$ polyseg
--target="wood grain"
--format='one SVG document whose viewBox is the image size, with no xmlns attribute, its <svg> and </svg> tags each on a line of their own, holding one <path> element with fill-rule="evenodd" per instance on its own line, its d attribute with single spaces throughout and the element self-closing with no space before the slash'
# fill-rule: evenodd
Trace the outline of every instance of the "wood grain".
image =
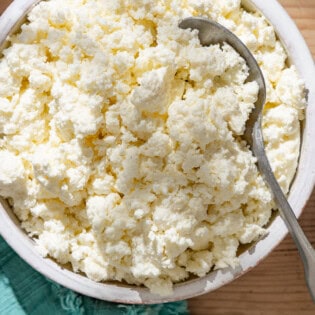
<svg viewBox="0 0 315 315">
<path fill-rule="evenodd" d="M 271 255 L 252 271 L 228 285 L 212 293 L 191 299 L 189 303 L 190 312 L 194 315 L 290 315 L 310 315 L 315 314 L 315 307 L 310 298 L 305 285 L 303 267 L 294 244 L 289 236 L 288 236 Z M 280 2 L 295 21 L 306 40 L 315 58 L 315 0 L 280 0 Z M 315 191 L 313 194 L 305 210 L 300 219 L 300 223 L 311 242 L 315 245 Z M 0 0 L 0 12 L 2 12 L 11 1 L 9 0 Z"/>
</svg>

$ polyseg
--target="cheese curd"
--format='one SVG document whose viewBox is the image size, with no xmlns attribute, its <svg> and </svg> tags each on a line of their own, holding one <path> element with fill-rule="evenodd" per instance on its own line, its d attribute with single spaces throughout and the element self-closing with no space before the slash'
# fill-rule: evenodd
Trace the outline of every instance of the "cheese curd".
<svg viewBox="0 0 315 315">
<path fill-rule="evenodd" d="M 256 159 L 242 138 L 247 120 L 257 99 L 258 84 L 247 80 L 249 70 L 244 60 L 228 44 L 201 47 L 196 31 L 179 29 L 178 23 L 181 18 L 192 16 L 204 16 L 220 22 L 240 37 L 253 52 L 266 78 L 268 96 L 264 112 L 263 128 L 267 153 L 276 176 L 283 190 L 287 193 L 297 166 L 300 142 L 300 121 L 306 104 L 303 85 L 294 66 L 286 66 L 287 56 L 273 29 L 261 15 L 245 11 L 238 0 L 158 0 L 51 0 L 39 3 L 32 11 L 20 32 L 10 38 L 10 45 L 0 62 L 0 194 L 8 199 L 25 230 L 33 237 L 43 255 L 52 257 L 62 264 L 71 263 L 74 271 L 81 271 L 95 281 L 116 280 L 149 287 L 152 292 L 163 295 L 172 294 L 172 284 L 186 279 L 192 274 L 202 277 L 212 269 L 238 265 L 237 250 L 239 246 L 256 240 L 265 233 L 264 225 L 268 222 L 273 206 L 272 197 L 256 167 Z"/>
</svg>

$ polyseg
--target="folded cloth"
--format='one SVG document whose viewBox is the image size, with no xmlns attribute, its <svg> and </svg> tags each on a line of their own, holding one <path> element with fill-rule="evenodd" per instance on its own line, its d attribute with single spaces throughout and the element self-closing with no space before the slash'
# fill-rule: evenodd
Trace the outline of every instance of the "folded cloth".
<svg viewBox="0 0 315 315">
<path fill-rule="evenodd" d="M 98 314 L 113 315 L 183 315 L 188 314 L 187 305 L 185 301 L 164 304 L 150 305 L 129 305 L 117 304 L 94 299 L 81 295 L 63 287 L 49 280 L 37 272 L 33 269 L 14 253 L 0 235 L 0 314 L 7 315 L 94 315 Z"/>
</svg>

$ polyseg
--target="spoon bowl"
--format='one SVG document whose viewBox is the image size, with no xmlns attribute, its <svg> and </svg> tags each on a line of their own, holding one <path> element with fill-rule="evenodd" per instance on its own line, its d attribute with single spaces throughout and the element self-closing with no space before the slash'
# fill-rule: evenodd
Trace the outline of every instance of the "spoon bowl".
<svg viewBox="0 0 315 315">
<path fill-rule="evenodd" d="M 252 111 L 246 124 L 246 128 L 243 137 L 250 147 L 257 160 L 258 168 L 264 179 L 271 191 L 281 216 L 285 223 L 298 249 L 304 265 L 305 277 L 311 297 L 315 304 L 315 251 L 302 230 L 293 211 L 277 181 L 274 175 L 265 151 L 261 124 L 262 120 L 262 113 L 266 98 L 266 88 L 264 78 L 261 70 L 256 60 L 249 50 L 239 38 L 222 25 L 214 21 L 205 18 L 195 17 L 191 17 L 183 20 L 179 23 L 179 27 L 183 29 L 197 29 L 199 38 L 201 45 L 206 46 L 213 44 L 220 44 L 227 43 L 235 49 L 246 62 L 249 68 L 249 75 L 246 81 L 256 81 L 259 86 L 259 91 L 254 110 Z"/>
<path fill-rule="evenodd" d="M 222 25 L 214 21 L 200 17 L 191 17 L 184 19 L 179 23 L 179 27 L 183 29 L 197 29 L 199 38 L 201 45 L 206 46 L 226 43 L 233 47 L 245 60 L 249 68 L 249 73 L 246 82 L 256 81 L 259 87 L 258 98 L 255 104 L 255 107 L 246 123 L 246 128 L 243 137 L 250 146 L 253 146 L 252 137 L 253 129 L 256 124 L 260 125 L 260 118 L 266 99 L 266 89 L 264 77 L 260 68 L 255 58 L 246 46 L 237 36 Z"/>
</svg>

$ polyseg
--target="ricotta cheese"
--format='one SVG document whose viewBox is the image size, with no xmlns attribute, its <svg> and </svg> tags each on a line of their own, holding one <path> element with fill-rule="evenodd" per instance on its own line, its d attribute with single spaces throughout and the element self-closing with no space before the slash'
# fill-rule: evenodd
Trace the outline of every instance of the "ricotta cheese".
<svg viewBox="0 0 315 315">
<path fill-rule="evenodd" d="M 287 56 L 273 29 L 261 15 L 244 11 L 239 0 L 133 0 L 51 0 L 40 2 L 30 13 L 20 32 L 10 38 L 11 44 L 0 61 L 0 195 L 8 199 L 23 227 L 35 240 L 41 253 L 52 257 L 62 264 L 71 263 L 74 271 L 81 271 L 95 281 L 116 280 L 149 287 L 152 292 L 162 295 L 171 294 L 173 283 L 185 280 L 192 274 L 202 277 L 214 268 L 238 265 L 237 250 L 239 246 L 256 240 L 265 233 L 264 225 L 269 221 L 273 206 L 272 197 L 256 167 L 256 160 L 242 138 L 247 120 L 257 99 L 258 84 L 247 80 L 249 70 L 244 60 L 228 44 L 201 47 L 196 31 L 183 30 L 178 27 L 179 19 L 191 16 L 205 16 L 225 25 L 245 42 L 255 56 L 265 76 L 267 85 L 267 101 L 264 111 L 263 129 L 268 157 L 282 189 L 287 193 L 297 166 L 300 142 L 300 123 L 306 103 L 303 84 L 294 66 L 286 66 Z"/>
</svg>

